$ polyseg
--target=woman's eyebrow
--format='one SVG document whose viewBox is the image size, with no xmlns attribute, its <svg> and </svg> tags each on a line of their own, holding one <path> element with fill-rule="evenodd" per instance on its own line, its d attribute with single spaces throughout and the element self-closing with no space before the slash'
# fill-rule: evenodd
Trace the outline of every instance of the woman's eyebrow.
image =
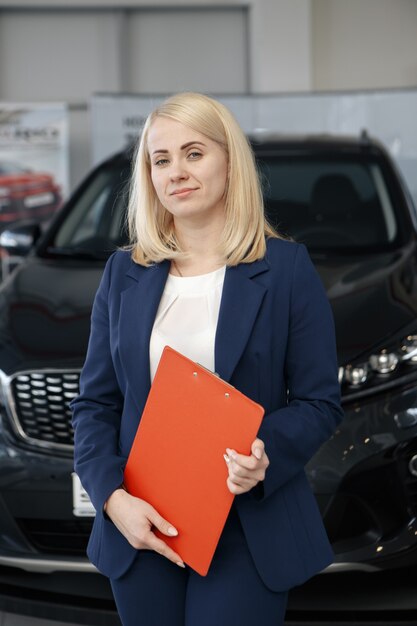
<svg viewBox="0 0 417 626">
<path fill-rule="evenodd" d="M 202 142 L 198 141 L 190 141 L 180 146 L 180 150 L 184 150 L 192 145 L 201 145 L 203 146 L 207 145 Z M 165 149 L 159 149 L 152 152 L 152 155 L 161 153 L 166 155 L 169 151 Z"/>
<path fill-rule="evenodd" d="M 187 148 L 191 146 L 192 145 L 200 145 L 204 146 L 207 145 L 202 142 L 198 141 L 190 141 L 192 142 L 187 142 L 187 143 L 182 145 L 180 148 L 182 150 Z"/>
</svg>

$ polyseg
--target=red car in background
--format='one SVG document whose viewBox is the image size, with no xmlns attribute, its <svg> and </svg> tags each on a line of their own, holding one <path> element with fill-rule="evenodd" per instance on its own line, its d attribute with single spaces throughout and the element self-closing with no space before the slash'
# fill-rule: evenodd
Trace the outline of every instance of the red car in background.
<svg viewBox="0 0 417 626">
<path fill-rule="evenodd" d="M 0 161 L 0 230 L 7 224 L 24 219 L 35 219 L 39 221 L 45 221 L 49 219 L 62 202 L 62 198 L 60 186 L 56 184 L 51 174 L 35 172 L 11 162 Z"/>
</svg>

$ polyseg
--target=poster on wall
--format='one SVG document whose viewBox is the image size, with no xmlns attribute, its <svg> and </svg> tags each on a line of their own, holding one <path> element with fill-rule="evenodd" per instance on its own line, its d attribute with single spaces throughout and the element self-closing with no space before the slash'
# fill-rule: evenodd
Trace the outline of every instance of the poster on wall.
<svg viewBox="0 0 417 626">
<path fill-rule="evenodd" d="M 161 102 L 163 98 L 142 97 L 133 95 L 113 95 L 100 94 L 92 96 L 91 105 L 92 139 L 92 149 L 93 165 L 97 165 L 102 160 L 116 152 L 130 148 L 135 144 L 148 114 Z"/>
<path fill-rule="evenodd" d="M 24 220 L 35 220 L 41 224 L 49 221 L 68 193 L 69 182 L 68 127 L 68 117 L 66 104 L 40 104 L 0 102 L 0 231 L 13 222 Z"/>
</svg>

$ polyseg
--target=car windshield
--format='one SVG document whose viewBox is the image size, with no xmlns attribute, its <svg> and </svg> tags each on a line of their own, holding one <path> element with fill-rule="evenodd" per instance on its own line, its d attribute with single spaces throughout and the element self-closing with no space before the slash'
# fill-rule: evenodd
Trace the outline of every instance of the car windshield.
<svg viewBox="0 0 417 626">
<path fill-rule="evenodd" d="M 258 159 L 262 181 L 267 215 L 269 220 L 280 232 L 291 236 L 298 241 L 304 242 L 309 248 L 332 249 L 387 247 L 396 239 L 398 227 L 394 209 L 381 166 L 376 159 L 346 158 L 291 157 L 267 158 Z"/>
<path fill-rule="evenodd" d="M 282 156 L 258 156 L 257 161 L 260 170 L 268 219 L 280 232 L 306 244 L 310 249 L 346 251 L 351 248 L 364 250 L 389 248 L 398 235 L 398 225 L 391 196 L 381 165 L 377 159 L 354 156 L 343 158 L 337 157 L 301 156 L 290 154 Z M 49 252 L 72 255 L 87 254 L 94 256 L 108 256 L 116 247 L 127 243 L 125 220 L 130 172 L 130 164 L 126 161 L 120 161 L 98 168 L 63 220 L 48 247 Z"/>
</svg>

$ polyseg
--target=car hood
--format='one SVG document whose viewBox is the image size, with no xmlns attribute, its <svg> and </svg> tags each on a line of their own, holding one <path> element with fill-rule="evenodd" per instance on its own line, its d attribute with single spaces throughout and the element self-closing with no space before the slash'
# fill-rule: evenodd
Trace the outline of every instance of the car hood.
<svg viewBox="0 0 417 626">
<path fill-rule="evenodd" d="M 7 374 L 25 369 L 48 368 L 79 368 L 83 364 L 89 335 L 91 308 L 104 266 L 104 262 L 88 260 L 46 260 L 33 257 L 22 264 L 0 289 L 0 369 Z M 311 257 L 323 281 L 333 310 L 337 339 L 339 364 L 344 364 L 364 353 L 403 327 L 409 325 L 417 318 L 417 266 L 414 245 L 399 251 L 353 258 L 347 256 L 338 258 L 311 253 Z"/>
<path fill-rule="evenodd" d="M 92 304 L 105 263 L 99 261 L 63 259 L 49 261 L 33 257 L 22 264 L 3 284 L 0 290 L 0 369 L 8 375 L 16 371 L 44 368 L 78 368 L 82 366 L 85 356 L 90 327 L 90 318 Z"/>
<path fill-rule="evenodd" d="M 344 364 L 371 350 L 373 346 L 388 339 L 400 329 L 413 323 L 417 316 L 417 268 L 415 242 L 413 244 L 393 252 L 357 256 L 329 257 L 311 253 L 311 257 L 322 279 L 333 310 L 337 340 L 339 364 Z"/>
</svg>

